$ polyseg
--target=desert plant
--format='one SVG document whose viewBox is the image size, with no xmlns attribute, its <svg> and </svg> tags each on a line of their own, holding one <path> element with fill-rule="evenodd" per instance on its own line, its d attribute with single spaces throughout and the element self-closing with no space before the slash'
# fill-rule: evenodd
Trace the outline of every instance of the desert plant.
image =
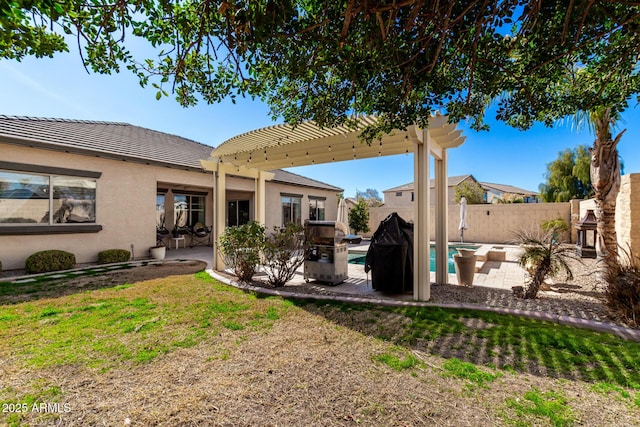
<svg viewBox="0 0 640 427">
<path fill-rule="evenodd" d="M 612 317 L 623 321 L 633 327 L 640 327 L 640 257 L 634 255 L 630 248 L 625 249 L 621 248 L 620 251 L 623 255 L 618 266 L 612 270 L 609 270 L 605 278 L 608 285 L 605 291 L 605 299 L 606 305 Z"/>
<path fill-rule="evenodd" d="M 128 250 L 120 249 L 108 249 L 110 250 L 105 250 L 98 253 L 98 263 L 101 264 L 113 263 L 124 262 L 129 261 L 131 256 L 130 252 Z"/>
<path fill-rule="evenodd" d="M 220 238 L 218 247 L 222 255 L 225 264 L 229 269 L 230 267 L 241 282 L 250 282 L 260 261 L 260 255 L 264 246 L 265 238 L 265 227 L 254 221 L 248 223 L 240 226 L 227 227 Z"/>
<path fill-rule="evenodd" d="M 542 231 L 551 233 L 553 239 L 557 239 L 562 235 L 570 231 L 570 227 L 564 219 L 560 218 L 544 221 L 542 224 Z"/>
<path fill-rule="evenodd" d="M 74 254 L 60 250 L 47 250 L 34 253 L 27 258 L 25 264 L 25 273 L 32 274 L 71 269 L 75 267 L 76 259 Z"/>
<path fill-rule="evenodd" d="M 264 261 L 263 264 L 268 277 L 268 282 L 275 287 L 281 287 L 293 277 L 296 271 L 304 261 L 304 251 L 303 247 L 304 243 L 301 235 L 303 228 L 299 225 L 289 223 L 285 228 L 274 227 L 274 231 L 265 240 L 263 252 Z"/>
<path fill-rule="evenodd" d="M 524 299 L 532 299 L 536 297 L 538 292 L 544 281 L 549 276 L 557 276 L 560 272 L 565 272 L 565 279 L 569 280 L 573 278 L 573 274 L 567 261 L 570 259 L 577 259 L 574 254 L 574 248 L 566 245 L 562 245 L 554 236 L 557 232 L 557 228 L 552 227 L 548 230 L 543 232 L 538 229 L 526 230 L 521 230 L 516 233 L 516 243 L 520 245 L 523 250 L 518 259 L 520 265 L 529 272 L 531 276 L 524 295 Z"/>
</svg>

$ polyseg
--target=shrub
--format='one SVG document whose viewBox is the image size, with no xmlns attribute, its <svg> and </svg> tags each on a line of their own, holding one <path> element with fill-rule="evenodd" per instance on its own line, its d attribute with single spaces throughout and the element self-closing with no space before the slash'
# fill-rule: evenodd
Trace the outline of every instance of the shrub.
<svg viewBox="0 0 640 427">
<path fill-rule="evenodd" d="M 528 271 L 531 277 L 524 294 L 524 299 L 531 299 L 536 298 L 537 294 L 545 279 L 549 276 L 556 276 L 563 271 L 567 280 L 573 279 L 573 275 L 568 260 L 575 259 L 574 252 L 574 248 L 561 244 L 554 236 L 557 230 L 557 227 L 550 227 L 544 234 L 537 230 L 521 230 L 516 233 L 516 242 L 520 245 L 523 250 L 518 259 L 519 264 Z"/>
<path fill-rule="evenodd" d="M 222 255 L 227 268 L 231 268 L 240 281 L 245 282 L 250 282 L 260 261 L 260 254 L 264 246 L 265 236 L 265 228 L 253 220 L 245 225 L 226 228 L 220 239 L 218 247 Z"/>
<path fill-rule="evenodd" d="M 284 286 L 293 277 L 297 270 L 304 261 L 304 240 L 300 237 L 303 230 L 302 226 L 292 224 L 288 224 L 283 230 L 275 226 L 273 233 L 266 238 L 263 251 L 264 259 L 264 266 L 268 277 L 268 281 L 272 286 L 277 287 Z"/>
<path fill-rule="evenodd" d="M 34 253 L 27 258 L 25 264 L 25 269 L 28 274 L 33 274 L 70 269 L 74 268 L 76 263 L 76 259 L 74 254 L 59 250 L 47 250 Z"/>
<path fill-rule="evenodd" d="M 131 256 L 130 252 L 126 250 L 120 249 L 108 249 L 110 250 L 105 250 L 98 253 L 98 263 L 102 264 L 124 262 L 129 261 Z"/>
<path fill-rule="evenodd" d="M 606 280 L 608 284 L 605 294 L 605 300 L 611 316 L 628 324 L 629 326 L 636 327 L 640 327 L 640 257 L 633 256 L 631 249 L 621 251 L 626 255 L 621 258 L 621 262 L 613 269 L 607 272 Z"/>
<path fill-rule="evenodd" d="M 360 232 L 365 233 L 369 231 L 369 208 L 366 200 L 361 198 L 353 208 L 349 211 L 348 218 L 349 226 L 356 235 Z"/>
</svg>

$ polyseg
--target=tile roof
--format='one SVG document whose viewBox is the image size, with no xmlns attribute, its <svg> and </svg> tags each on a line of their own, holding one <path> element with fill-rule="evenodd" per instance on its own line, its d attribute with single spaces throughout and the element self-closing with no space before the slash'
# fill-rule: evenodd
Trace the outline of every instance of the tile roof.
<svg viewBox="0 0 640 427">
<path fill-rule="evenodd" d="M 341 188 L 337 187 L 309 178 L 280 169 L 270 171 L 276 174 L 271 182 L 275 181 L 289 184 L 315 188 L 340 192 L 345 191 Z"/>
<path fill-rule="evenodd" d="M 115 122 L 0 115 L 0 142 L 53 150 L 149 164 L 157 164 L 169 167 L 207 172 L 201 166 L 199 160 L 209 158 L 213 147 L 185 138 L 125 123 Z M 276 170 L 274 180 L 284 183 L 328 190 L 344 191 L 338 187 L 282 170 Z"/>
<path fill-rule="evenodd" d="M 483 188 L 488 189 L 486 188 L 498 190 L 499 192 L 526 195 L 539 195 L 539 193 L 535 192 L 508 185 L 491 183 L 484 182 L 480 182 L 480 184 Z"/>
<path fill-rule="evenodd" d="M 466 179 L 470 177 L 472 180 L 476 181 L 472 175 L 468 174 L 469 175 L 464 175 L 452 176 L 448 177 L 448 184 L 447 182 L 448 187 L 456 186 Z M 415 189 L 414 182 L 406 184 L 388 189 L 383 191 L 384 192 L 409 191 Z M 435 180 L 431 178 L 430 183 L 430 188 L 435 187 Z"/>
<path fill-rule="evenodd" d="M 202 171 L 199 160 L 208 158 L 214 148 L 185 138 L 132 125 L 127 123 L 96 121 L 0 115 L 0 141 L 26 146 L 49 149 L 80 154 L 95 155 L 106 158 L 153 164 L 160 164 L 171 167 Z"/>
</svg>

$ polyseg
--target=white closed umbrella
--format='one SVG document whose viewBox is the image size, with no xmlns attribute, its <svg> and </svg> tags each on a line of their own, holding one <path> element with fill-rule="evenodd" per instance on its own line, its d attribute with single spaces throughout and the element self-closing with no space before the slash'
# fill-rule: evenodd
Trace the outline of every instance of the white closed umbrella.
<svg viewBox="0 0 640 427">
<path fill-rule="evenodd" d="M 461 243 L 465 242 L 464 241 L 464 230 L 468 228 L 468 225 L 466 221 L 467 203 L 466 198 L 462 195 L 460 202 L 460 222 L 459 226 Z"/>
<path fill-rule="evenodd" d="M 348 224 L 348 211 L 345 200 L 341 199 L 339 202 L 337 212 L 337 222 L 340 222 L 344 224 L 347 228 L 347 233 L 350 234 L 350 232 Z"/>
</svg>

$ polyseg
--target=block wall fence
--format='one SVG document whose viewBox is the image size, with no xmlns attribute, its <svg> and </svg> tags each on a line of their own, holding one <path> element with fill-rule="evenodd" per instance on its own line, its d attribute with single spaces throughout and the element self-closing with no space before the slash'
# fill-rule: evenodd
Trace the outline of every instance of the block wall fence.
<svg viewBox="0 0 640 427">
<path fill-rule="evenodd" d="M 561 218 L 571 225 L 571 232 L 564 236 L 564 240 L 569 243 L 575 243 L 577 239 L 575 224 L 585 215 L 587 210 L 594 208 L 596 202 L 592 199 L 587 200 L 574 200 L 562 203 L 504 204 L 467 205 L 467 220 L 468 228 L 464 233 L 464 241 L 478 243 L 498 243 L 505 244 L 512 243 L 517 230 L 540 226 L 544 221 Z M 622 175 L 620 192 L 617 199 L 616 214 L 616 226 L 618 241 L 622 247 L 629 245 L 635 254 L 640 255 L 640 174 Z M 366 237 L 370 237 L 383 219 L 393 212 L 397 212 L 399 216 L 408 221 L 413 221 L 413 206 L 405 207 L 382 207 L 370 208 L 370 232 L 361 234 Z M 458 228 L 460 220 L 460 212 L 459 205 L 449 205 L 448 214 L 448 233 L 450 242 L 460 242 L 460 233 Z M 435 222 L 432 220 L 430 228 L 431 237 L 435 236 Z M 435 216 L 435 207 L 431 207 L 431 218 Z"/>
</svg>

